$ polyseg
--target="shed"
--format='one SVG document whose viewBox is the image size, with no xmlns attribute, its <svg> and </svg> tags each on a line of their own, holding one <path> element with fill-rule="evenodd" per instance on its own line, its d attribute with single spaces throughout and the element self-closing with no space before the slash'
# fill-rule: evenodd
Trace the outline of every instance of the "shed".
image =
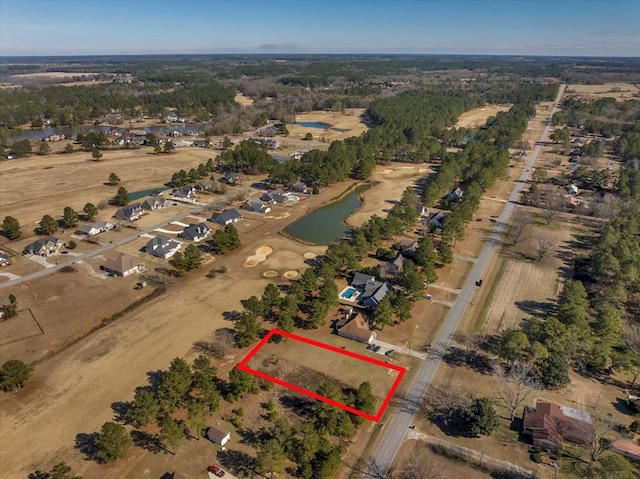
<svg viewBox="0 0 640 479">
<path fill-rule="evenodd" d="M 216 444 L 223 446 L 230 440 L 230 433 L 217 428 L 212 426 L 208 428 L 207 433 L 207 439 Z"/>
</svg>

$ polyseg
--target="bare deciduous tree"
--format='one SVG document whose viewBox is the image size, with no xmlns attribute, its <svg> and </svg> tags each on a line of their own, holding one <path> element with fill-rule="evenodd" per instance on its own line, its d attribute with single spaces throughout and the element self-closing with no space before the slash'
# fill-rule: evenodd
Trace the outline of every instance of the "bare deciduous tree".
<svg viewBox="0 0 640 479">
<path fill-rule="evenodd" d="M 562 209 L 563 205 L 563 201 L 561 195 L 556 192 L 548 192 L 545 196 L 544 206 L 542 209 L 543 216 L 548 226 L 553 222 L 557 215 Z"/>
<path fill-rule="evenodd" d="M 545 257 L 549 254 L 555 244 L 553 242 L 549 237 L 540 236 L 536 238 L 535 249 L 536 256 L 538 261 L 543 261 Z"/>
<path fill-rule="evenodd" d="M 463 385 L 457 381 L 453 381 L 445 386 L 437 388 L 434 387 L 430 388 L 427 396 L 424 401 L 429 405 L 424 407 L 429 410 L 432 417 L 440 418 L 446 423 L 450 421 L 458 410 L 471 404 L 472 397 Z"/>
<path fill-rule="evenodd" d="M 502 367 L 497 366 L 496 370 L 499 376 L 499 381 L 498 390 L 496 394 L 498 399 L 501 404 L 508 412 L 510 416 L 510 420 L 513 421 L 515 417 L 517 409 L 524 403 L 532 392 L 544 389 L 542 383 L 537 376 L 533 367 L 528 362 L 519 362 L 510 368 L 506 373 Z"/>
<path fill-rule="evenodd" d="M 518 211 L 509 227 L 508 234 L 511 240 L 511 244 L 515 246 L 521 241 L 525 239 L 524 234 L 527 227 L 531 221 L 531 215 L 528 211 L 519 210 Z"/>
<path fill-rule="evenodd" d="M 417 442 L 412 449 L 409 457 L 403 465 L 400 471 L 399 479 L 443 479 L 442 466 L 438 460 L 434 458 L 434 454 L 429 452 L 427 444 Z"/>
</svg>

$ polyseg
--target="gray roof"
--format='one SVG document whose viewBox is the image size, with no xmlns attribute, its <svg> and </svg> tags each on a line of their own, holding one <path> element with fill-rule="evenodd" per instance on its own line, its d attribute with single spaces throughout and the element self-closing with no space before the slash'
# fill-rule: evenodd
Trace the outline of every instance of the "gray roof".
<svg viewBox="0 0 640 479">
<path fill-rule="evenodd" d="M 462 198 L 464 191 L 460 188 L 458 187 L 448 195 L 448 199 L 452 201 L 456 201 Z"/>
<path fill-rule="evenodd" d="M 271 190 L 263 194 L 261 198 L 262 200 L 271 202 L 282 203 L 287 202 L 289 199 L 285 192 L 281 189 L 274 189 L 276 190 Z"/>
<path fill-rule="evenodd" d="M 294 184 L 290 187 L 294 190 L 302 192 L 306 191 L 308 187 L 307 186 L 304 182 L 298 182 Z"/>
<path fill-rule="evenodd" d="M 258 212 L 261 212 L 265 207 L 264 203 L 259 199 L 257 198 L 251 198 L 247 199 L 243 206 L 247 209 Z"/>
<path fill-rule="evenodd" d="M 133 216 L 139 215 L 142 211 L 142 207 L 140 203 L 136 203 L 124 207 L 116 211 L 114 216 L 119 219 L 127 220 Z"/>
<path fill-rule="evenodd" d="M 211 230 L 204 222 L 199 224 L 193 224 L 185 228 L 180 235 L 181 237 L 192 241 L 196 239 L 201 238 L 207 235 Z"/>
<path fill-rule="evenodd" d="M 163 235 L 159 235 L 149 241 L 145 246 L 145 251 L 155 256 L 164 257 L 167 253 L 176 248 L 179 244 L 178 242 L 167 237 Z"/>
<path fill-rule="evenodd" d="M 374 308 L 382 301 L 389 292 L 393 291 L 393 287 L 389 283 L 385 281 L 386 282 L 377 282 L 370 284 L 370 285 L 362 296 L 360 301 L 365 305 L 369 307 Z"/>
<path fill-rule="evenodd" d="M 358 288 L 363 288 L 363 290 L 368 283 L 377 281 L 375 277 L 364 273 L 356 272 L 351 282 L 351 286 Z"/>
<path fill-rule="evenodd" d="M 236 209 L 226 209 L 220 213 L 213 215 L 210 221 L 218 223 L 223 225 L 231 221 L 237 220 L 243 217 Z"/>
<path fill-rule="evenodd" d="M 39 239 L 25 247 L 25 251 L 29 253 L 35 254 L 39 254 L 45 248 L 50 248 L 55 246 L 59 244 L 63 244 L 61 240 L 57 238 L 51 236 L 47 236 L 47 237 Z"/>
<path fill-rule="evenodd" d="M 240 177 L 241 176 L 237 173 L 233 172 L 224 172 L 224 173 L 221 179 L 227 182 L 233 182 L 237 181 Z"/>
</svg>

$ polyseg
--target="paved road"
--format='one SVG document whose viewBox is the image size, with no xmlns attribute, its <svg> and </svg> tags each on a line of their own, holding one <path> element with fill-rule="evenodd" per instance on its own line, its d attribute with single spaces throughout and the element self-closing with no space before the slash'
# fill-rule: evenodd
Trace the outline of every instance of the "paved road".
<svg viewBox="0 0 640 479">
<path fill-rule="evenodd" d="M 97 249 L 87 253 L 73 257 L 68 260 L 27 275 L 1 283 L 0 284 L 0 289 L 18 284 L 39 278 L 57 271 L 66 266 L 70 266 L 86 259 L 100 255 L 112 249 L 120 246 L 136 239 L 142 235 L 151 233 L 156 229 L 167 225 L 171 223 L 199 213 L 212 206 L 218 206 L 222 205 L 229 199 L 241 193 L 249 192 L 252 188 L 246 188 L 239 190 L 235 190 L 226 196 L 218 197 L 212 202 L 187 211 L 153 226 L 137 230 L 134 234 L 119 239 L 104 245 Z"/>
<path fill-rule="evenodd" d="M 499 243 L 499 239 L 505 227 L 527 181 L 532 167 L 541 151 L 550 128 L 550 119 L 562 98 L 566 85 L 561 85 L 556 102 L 551 110 L 549 120 L 542 132 L 531 155 L 527 159 L 523 172 L 517 181 L 505 207 L 497 220 L 496 224 L 480 254 L 466 281 L 464 286 L 449 313 L 438 336 L 409 389 L 399 410 L 387 427 L 385 435 L 372 459 L 365 476 L 381 479 L 385 477 L 422 401 L 439 366 L 442 357 L 447 349 L 455 331 L 476 288 L 475 283 L 482 275 L 496 247 Z"/>
</svg>

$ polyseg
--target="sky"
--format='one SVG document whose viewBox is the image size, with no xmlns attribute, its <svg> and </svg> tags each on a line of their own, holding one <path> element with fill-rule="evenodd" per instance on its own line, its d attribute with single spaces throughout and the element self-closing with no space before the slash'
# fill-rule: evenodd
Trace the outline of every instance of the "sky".
<svg viewBox="0 0 640 479">
<path fill-rule="evenodd" d="M 640 0 L 44 0 L 0 0 L 0 56 L 24 56 L 134 54 L 277 53 L 400 53 L 577 56 L 623 56 L 640 57 Z"/>
</svg>

